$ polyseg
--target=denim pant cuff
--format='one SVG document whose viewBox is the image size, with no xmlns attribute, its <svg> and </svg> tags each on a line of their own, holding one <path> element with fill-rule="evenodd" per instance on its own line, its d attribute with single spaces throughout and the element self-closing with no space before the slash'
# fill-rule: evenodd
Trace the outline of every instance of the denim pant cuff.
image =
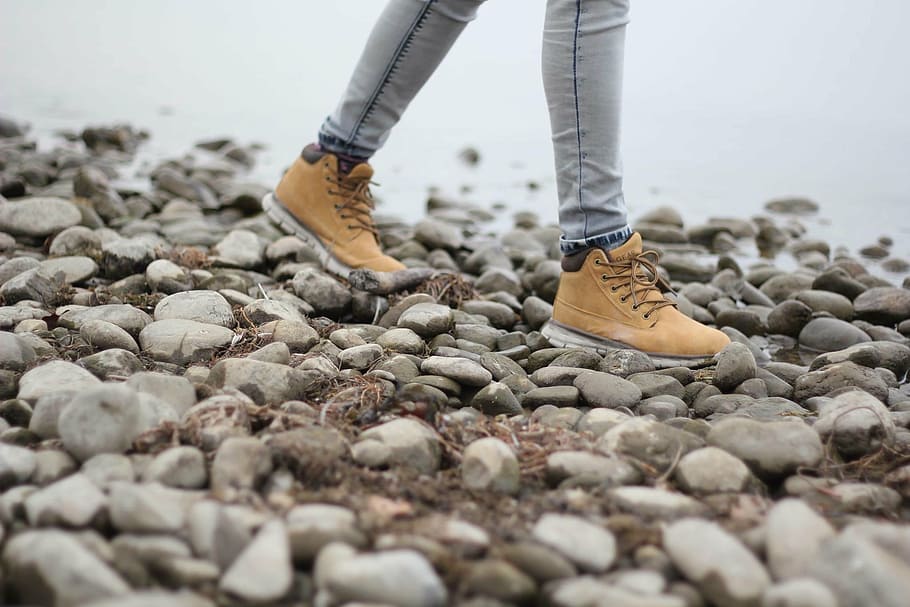
<svg viewBox="0 0 910 607">
<path fill-rule="evenodd" d="M 350 143 L 346 142 L 339 138 L 329 134 L 321 130 L 318 136 L 318 142 L 321 148 L 326 151 L 333 154 L 340 154 L 366 160 L 372 157 L 375 151 Z"/>
<path fill-rule="evenodd" d="M 572 240 L 567 239 L 564 235 L 560 237 L 560 250 L 563 255 L 571 255 L 588 249 L 597 247 L 606 250 L 610 250 L 619 246 L 626 242 L 631 236 L 634 233 L 630 226 L 626 225 L 620 229 L 582 239 Z"/>
</svg>

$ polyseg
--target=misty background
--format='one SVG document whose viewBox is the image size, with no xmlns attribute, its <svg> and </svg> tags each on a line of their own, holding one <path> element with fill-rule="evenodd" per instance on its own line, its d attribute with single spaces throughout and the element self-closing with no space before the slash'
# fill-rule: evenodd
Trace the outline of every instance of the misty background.
<svg viewBox="0 0 910 607">
<path fill-rule="evenodd" d="M 843 0 L 634 0 L 627 44 L 623 143 L 627 197 L 633 217 L 660 203 L 678 207 L 690 225 L 711 216 L 750 216 L 769 198 L 796 195 L 812 197 L 823 206 L 819 217 L 810 221 L 812 233 L 855 250 L 885 234 L 895 238 L 894 253 L 910 257 L 910 37 L 906 36 L 910 3 L 900 0 L 860 3 Z M 313 140 L 320 122 L 334 107 L 384 1 L 378 0 L 311 1 L 59 0 L 0 0 L 0 112 L 31 122 L 39 137 L 51 143 L 54 130 L 123 121 L 151 130 L 152 138 L 142 152 L 151 158 L 179 155 L 197 140 L 223 135 L 267 145 L 253 176 L 271 185 L 303 145 Z M 414 219 L 421 214 L 429 185 L 457 196 L 465 184 L 474 188 L 463 197 L 483 205 L 504 201 L 511 209 L 536 209 L 545 222 L 557 219 L 553 165 L 539 63 L 545 0 L 488 0 L 375 160 L 383 211 Z M 456 160 L 457 152 L 470 144 L 482 153 L 481 165 L 472 169 Z M 525 187 L 530 180 L 542 184 L 536 193 Z"/>
</svg>

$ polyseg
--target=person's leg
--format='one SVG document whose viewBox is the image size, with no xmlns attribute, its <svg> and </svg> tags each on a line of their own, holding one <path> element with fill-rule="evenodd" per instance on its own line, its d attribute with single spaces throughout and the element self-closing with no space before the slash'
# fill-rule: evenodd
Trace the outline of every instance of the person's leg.
<svg viewBox="0 0 910 607">
<path fill-rule="evenodd" d="M 730 342 L 726 335 L 686 317 L 662 293 L 657 280 L 657 253 L 642 250 L 642 240 L 628 225 L 622 187 L 622 173 L 619 142 L 625 27 L 628 22 L 629 0 L 548 0 L 542 58 L 544 82 L 550 112 L 557 176 L 563 269 L 551 319 L 541 330 L 553 345 L 584 347 L 603 352 L 630 347 L 648 353 L 659 366 L 700 363 Z"/>
<path fill-rule="evenodd" d="M 468 23 L 475 18 L 478 8 L 485 0 L 392 0 L 385 8 L 372 32 L 352 77 L 334 113 L 325 120 L 319 132 L 319 145 L 330 152 L 368 159 L 381 147 L 409 104 L 439 65 Z"/>
<path fill-rule="evenodd" d="M 366 161 L 381 147 L 409 104 L 438 66 L 468 22 L 472 20 L 483 0 L 390 0 L 373 29 L 351 79 L 334 113 L 326 119 L 319 133 L 319 145 L 307 146 L 285 174 L 275 191 L 263 198 L 263 209 L 284 231 L 297 236 L 313 248 L 326 268 L 344 277 L 354 268 L 367 268 L 379 271 L 399 270 L 404 267 L 400 262 L 382 253 L 376 229 L 372 219 L 373 202 L 368 189 L 373 170 Z"/>
<path fill-rule="evenodd" d="M 625 35 L 625 27 L 629 20 L 629 0 L 549 0 L 544 31 L 542 64 L 545 90 L 550 114 L 558 188 L 560 225 L 564 233 L 560 243 L 563 253 L 569 254 L 593 246 L 614 247 L 628 239 L 631 233 L 627 220 L 622 187 L 622 167 L 619 142 Z"/>
</svg>

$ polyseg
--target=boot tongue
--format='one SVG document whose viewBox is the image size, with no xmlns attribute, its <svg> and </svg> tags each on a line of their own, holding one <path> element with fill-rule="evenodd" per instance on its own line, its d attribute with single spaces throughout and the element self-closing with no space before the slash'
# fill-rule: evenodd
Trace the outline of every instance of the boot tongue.
<svg viewBox="0 0 910 607">
<path fill-rule="evenodd" d="M 611 250 L 606 253 L 608 257 L 611 261 L 623 261 L 634 257 L 642 253 L 643 248 L 641 235 L 635 231 L 630 238 L 621 246 Z"/>
<path fill-rule="evenodd" d="M 372 178 L 374 172 L 372 167 L 367 162 L 363 162 L 356 165 L 347 173 L 347 178 L 350 179 L 360 181 L 366 181 Z"/>
</svg>

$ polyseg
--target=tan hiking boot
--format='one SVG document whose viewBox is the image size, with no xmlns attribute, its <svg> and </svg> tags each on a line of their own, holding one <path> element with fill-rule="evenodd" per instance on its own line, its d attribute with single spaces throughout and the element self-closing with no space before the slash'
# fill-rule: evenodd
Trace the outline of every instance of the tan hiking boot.
<svg viewBox="0 0 910 607">
<path fill-rule="evenodd" d="M 338 171 L 338 157 L 308 145 L 287 171 L 273 193 L 266 195 L 262 202 L 263 210 L 285 232 L 297 236 L 316 251 L 324 268 L 345 278 L 353 268 L 367 268 L 378 271 L 392 271 L 406 267 L 395 259 L 382 253 L 376 228 L 371 215 L 375 205 L 368 187 L 374 171 L 368 163 L 357 164 L 346 174 Z"/>
<path fill-rule="evenodd" d="M 653 251 L 642 252 L 641 236 L 637 232 L 618 249 L 607 251 L 597 248 L 565 258 L 552 317 L 541 331 L 553 345 L 561 347 L 584 347 L 603 353 L 618 349 L 636 349 L 649 355 L 657 366 L 691 365 L 714 355 L 730 342 L 723 332 L 705 326 L 681 313 L 673 302 L 665 298 L 658 287 L 657 270 L 657 253 Z"/>
</svg>

